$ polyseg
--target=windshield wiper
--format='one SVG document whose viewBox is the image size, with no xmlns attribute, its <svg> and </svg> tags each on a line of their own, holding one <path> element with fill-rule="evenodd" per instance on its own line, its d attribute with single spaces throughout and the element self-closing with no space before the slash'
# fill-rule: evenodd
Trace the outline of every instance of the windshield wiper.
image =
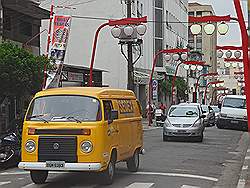
<svg viewBox="0 0 250 188">
<path fill-rule="evenodd" d="M 45 116 L 42 114 L 38 115 L 35 115 L 27 117 L 30 119 L 33 118 L 38 119 L 44 121 L 44 123 L 50 123 L 45 119 L 40 116 Z"/>
<path fill-rule="evenodd" d="M 70 120 L 70 119 L 74 120 L 78 123 L 82 123 L 80 120 L 72 116 L 67 117 L 66 119 Z"/>
</svg>

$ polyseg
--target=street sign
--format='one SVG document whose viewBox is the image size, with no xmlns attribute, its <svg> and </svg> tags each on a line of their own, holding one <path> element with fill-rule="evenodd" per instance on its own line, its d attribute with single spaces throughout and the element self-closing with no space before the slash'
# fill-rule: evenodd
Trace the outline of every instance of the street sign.
<svg viewBox="0 0 250 188">
<path fill-rule="evenodd" d="M 153 92 L 152 90 L 153 100 L 158 100 L 158 81 L 157 80 L 153 80 L 152 84 L 152 88 Z"/>
</svg>

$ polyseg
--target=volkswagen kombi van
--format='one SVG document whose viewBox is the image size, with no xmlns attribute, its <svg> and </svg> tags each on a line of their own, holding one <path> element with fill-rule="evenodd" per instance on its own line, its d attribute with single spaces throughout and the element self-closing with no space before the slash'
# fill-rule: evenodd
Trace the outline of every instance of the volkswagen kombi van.
<svg viewBox="0 0 250 188">
<path fill-rule="evenodd" d="M 140 105 L 132 91 L 104 88 L 89 88 L 85 87 L 79 88 L 67 87 L 65 88 L 58 88 L 45 90 L 37 93 L 30 103 L 23 125 L 22 142 L 22 158 L 19 164 L 19 168 L 30 171 L 32 181 L 37 184 L 41 184 L 45 182 L 48 175 L 48 171 L 89 171 L 101 173 L 105 184 L 112 184 L 115 170 L 115 163 L 123 161 L 127 163 L 128 170 L 134 172 L 138 170 L 139 164 L 139 155 L 143 149 L 143 135 L 141 111 Z"/>
</svg>

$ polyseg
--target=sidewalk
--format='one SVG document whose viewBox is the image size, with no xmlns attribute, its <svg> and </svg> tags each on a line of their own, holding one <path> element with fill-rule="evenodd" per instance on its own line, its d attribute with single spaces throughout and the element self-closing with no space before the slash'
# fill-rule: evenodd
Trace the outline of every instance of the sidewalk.
<svg viewBox="0 0 250 188">
<path fill-rule="evenodd" d="M 162 127 L 156 127 L 155 124 L 154 120 L 153 123 L 151 126 L 148 126 L 148 119 L 144 118 L 142 119 L 143 129 L 145 131 L 153 130 L 161 128 Z"/>
<path fill-rule="evenodd" d="M 247 134 L 247 146 L 248 144 L 247 149 L 245 152 L 245 154 L 244 163 L 243 163 L 241 172 L 238 183 L 237 188 L 250 188 L 250 133 L 244 133 Z"/>
</svg>

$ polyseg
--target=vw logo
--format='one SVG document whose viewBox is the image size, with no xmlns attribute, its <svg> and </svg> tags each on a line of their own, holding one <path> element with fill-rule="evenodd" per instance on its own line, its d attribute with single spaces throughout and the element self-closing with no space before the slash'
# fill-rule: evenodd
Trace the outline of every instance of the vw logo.
<svg viewBox="0 0 250 188">
<path fill-rule="evenodd" d="M 53 145 L 53 149 L 56 150 L 58 150 L 60 145 L 58 144 L 60 143 L 54 143 Z"/>
</svg>

